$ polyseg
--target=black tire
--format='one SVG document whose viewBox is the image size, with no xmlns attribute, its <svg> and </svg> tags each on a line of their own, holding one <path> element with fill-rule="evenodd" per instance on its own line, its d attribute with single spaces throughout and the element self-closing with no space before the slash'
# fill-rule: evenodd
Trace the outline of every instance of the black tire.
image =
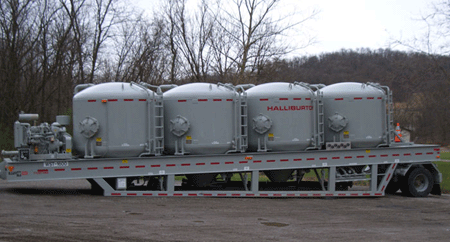
<svg viewBox="0 0 450 242">
<path fill-rule="evenodd" d="M 401 187 L 402 193 L 407 196 L 416 197 L 424 197 L 428 196 L 432 189 L 434 184 L 434 180 L 432 175 L 429 171 L 422 167 L 418 167 L 410 171 L 405 178 Z"/>
</svg>

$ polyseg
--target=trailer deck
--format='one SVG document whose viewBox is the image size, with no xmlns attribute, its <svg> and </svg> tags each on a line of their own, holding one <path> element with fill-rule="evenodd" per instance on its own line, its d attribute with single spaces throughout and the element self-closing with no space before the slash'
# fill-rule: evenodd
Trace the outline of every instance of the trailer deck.
<svg viewBox="0 0 450 242">
<path fill-rule="evenodd" d="M 426 166 L 433 174 L 435 182 L 440 184 L 442 177 L 432 163 L 437 160 L 441 149 L 436 145 L 402 144 L 397 146 L 369 149 L 321 150 L 313 150 L 298 152 L 274 152 L 240 153 L 213 155 L 154 156 L 150 157 L 132 157 L 125 159 L 84 159 L 25 161 L 15 161 L 7 158 L 1 164 L 2 169 L 0 173 L 1 178 L 11 182 L 18 181 L 35 181 L 86 178 L 97 188 L 101 188 L 104 196 L 202 196 L 225 197 L 345 197 L 368 196 L 384 196 L 387 185 L 395 173 L 405 172 L 412 166 Z M 189 174 L 204 174 L 215 173 L 221 174 L 240 173 L 243 182 L 218 182 L 202 188 L 194 188 L 176 183 L 174 177 Z M 297 170 L 297 180 L 283 183 L 265 182 L 251 182 L 259 180 L 260 172 L 271 170 L 283 170 L 292 169 Z M 300 170 L 313 170 L 317 176 L 318 183 L 301 181 Z M 360 190 L 346 189 L 340 190 L 343 184 L 350 184 L 357 181 L 367 181 L 371 185 Z M 140 186 L 130 185 L 131 178 L 146 182 Z M 160 182 L 155 186 L 150 186 L 149 177 Z"/>
</svg>

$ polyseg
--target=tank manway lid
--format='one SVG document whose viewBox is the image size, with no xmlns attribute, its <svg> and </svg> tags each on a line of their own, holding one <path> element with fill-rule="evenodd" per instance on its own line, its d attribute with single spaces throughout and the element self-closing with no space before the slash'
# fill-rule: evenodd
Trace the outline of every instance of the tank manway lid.
<svg viewBox="0 0 450 242">
<path fill-rule="evenodd" d="M 324 97 L 356 97 L 354 96 L 363 97 L 381 97 L 385 95 L 383 91 L 373 86 L 362 83 L 352 82 L 345 82 L 341 83 L 338 83 L 327 86 L 321 89 Z"/>
<path fill-rule="evenodd" d="M 181 98 L 188 99 L 195 99 L 201 97 L 209 97 L 213 98 L 215 97 L 220 98 L 235 97 L 236 91 L 231 87 L 222 85 L 206 83 L 191 83 L 176 87 L 168 91 L 163 94 L 164 99 L 177 99 Z"/>
<path fill-rule="evenodd" d="M 120 82 L 110 82 L 108 83 L 104 83 L 93 86 L 85 89 L 78 93 L 74 96 L 74 100 L 95 99 L 111 99 L 132 98 L 136 99 L 141 98 L 147 98 L 153 91 L 146 89 L 135 84 Z"/>
</svg>

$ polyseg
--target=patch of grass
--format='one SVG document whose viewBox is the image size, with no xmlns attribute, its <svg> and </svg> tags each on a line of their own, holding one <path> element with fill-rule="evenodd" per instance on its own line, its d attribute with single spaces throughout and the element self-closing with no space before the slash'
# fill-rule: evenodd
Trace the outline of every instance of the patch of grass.
<svg viewBox="0 0 450 242">
<path fill-rule="evenodd" d="M 450 152 L 441 152 L 440 155 L 441 160 L 450 160 Z"/>
<path fill-rule="evenodd" d="M 445 162 L 441 161 L 439 162 L 435 162 L 439 170 L 442 174 L 443 182 L 442 180 L 441 187 L 442 193 L 450 194 L 450 162 Z"/>
</svg>

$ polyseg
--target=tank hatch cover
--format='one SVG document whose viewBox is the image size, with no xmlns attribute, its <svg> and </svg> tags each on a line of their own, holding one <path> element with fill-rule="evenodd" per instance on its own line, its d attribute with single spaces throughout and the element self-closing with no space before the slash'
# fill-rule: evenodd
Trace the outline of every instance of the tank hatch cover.
<svg viewBox="0 0 450 242">
<path fill-rule="evenodd" d="M 329 120 L 329 128 L 334 131 L 336 132 L 340 132 L 342 130 L 347 126 L 348 122 L 348 121 L 345 116 L 343 116 L 337 113 L 334 114 L 334 115 L 328 118 Z"/>
<path fill-rule="evenodd" d="M 253 119 L 253 128 L 257 133 L 262 134 L 266 132 L 271 128 L 272 124 L 272 122 L 270 118 L 265 115 L 261 114 L 260 114 L 254 118 Z"/>
<path fill-rule="evenodd" d="M 189 130 L 190 124 L 187 118 L 186 118 L 179 115 L 177 117 L 171 120 L 170 121 L 170 131 L 175 135 L 179 137 L 183 135 Z"/>
<path fill-rule="evenodd" d="M 79 123 L 79 128 L 80 132 L 84 137 L 88 139 L 94 136 L 97 132 L 99 128 L 99 125 L 98 120 L 92 117 L 87 117 Z"/>
</svg>

